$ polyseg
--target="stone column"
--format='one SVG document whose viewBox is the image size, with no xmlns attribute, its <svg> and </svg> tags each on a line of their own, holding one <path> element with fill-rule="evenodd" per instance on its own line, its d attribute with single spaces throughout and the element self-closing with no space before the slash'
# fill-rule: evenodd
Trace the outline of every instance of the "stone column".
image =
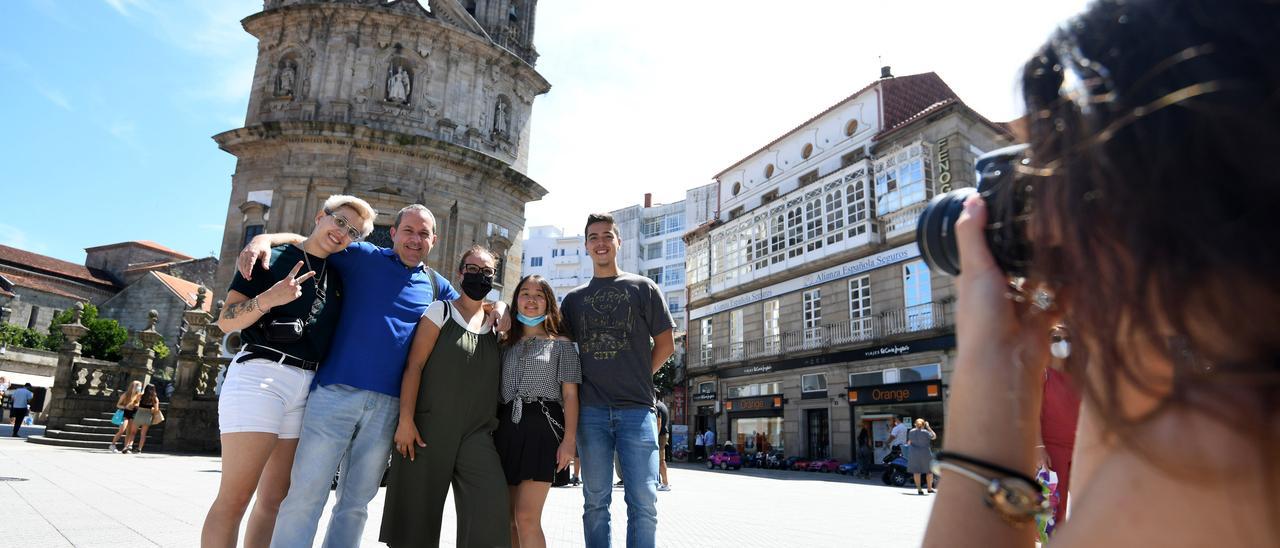
<svg viewBox="0 0 1280 548">
<path fill-rule="evenodd" d="M 45 406 L 45 420 L 47 428 L 51 430 L 60 429 L 66 424 L 77 421 L 70 398 L 74 393 L 74 384 L 73 371 L 76 360 L 81 357 L 82 347 L 77 341 L 88 333 L 89 329 L 80 323 L 84 308 L 83 303 L 75 303 L 72 322 L 59 326 L 64 338 L 59 354 L 53 387 L 49 392 L 49 399 Z"/>
<path fill-rule="evenodd" d="M 149 384 L 152 377 L 155 354 L 152 347 L 163 338 L 155 329 L 158 322 L 158 312 L 152 309 L 148 314 L 148 325 L 146 329 L 133 334 L 121 350 L 123 359 L 118 363 L 124 374 L 124 386 L 135 380 L 140 381 L 144 387 Z"/>
<path fill-rule="evenodd" d="M 164 447 L 170 451 L 183 449 L 183 430 L 189 414 L 196 404 L 195 397 L 199 388 L 199 379 L 206 338 L 205 327 L 210 322 L 210 315 L 203 311 L 203 304 L 208 292 L 201 286 L 198 293 L 198 300 L 195 307 L 184 312 L 184 318 L 189 326 L 180 343 L 174 378 L 175 388 L 169 404 L 164 435 Z"/>
</svg>

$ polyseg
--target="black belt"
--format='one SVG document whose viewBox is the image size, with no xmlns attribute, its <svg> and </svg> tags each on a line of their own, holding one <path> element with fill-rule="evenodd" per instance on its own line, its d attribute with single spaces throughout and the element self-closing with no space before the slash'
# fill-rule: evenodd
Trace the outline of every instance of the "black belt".
<svg viewBox="0 0 1280 548">
<path fill-rule="evenodd" d="M 242 359 L 262 359 L 283 364 L 305 370 L 314 371 L 318 368 L 320 362 L 309 361 L 294 357 L 271 348 L 254 344 L 246 345 Z"/>
</svg>

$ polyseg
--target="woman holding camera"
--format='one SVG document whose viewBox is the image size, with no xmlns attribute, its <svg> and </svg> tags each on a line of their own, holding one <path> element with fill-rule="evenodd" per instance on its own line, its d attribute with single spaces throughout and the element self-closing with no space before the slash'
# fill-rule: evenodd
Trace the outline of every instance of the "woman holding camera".
<svg viewBox="0 0 1280 548">
<path fill-rule="evenodd" d="M 1280 203 L 1280 179 L 1273 160 L 1280 145 L 1280 32 L 1280 4 L 1261 0 L 1102 0 L 1061 28 L 1026 65 L 1021 80 L 1027 111 L 1028 163 L 1011 165 L 1015 188 L 1026 193 L 1025 239 L 1031 251 L 1024 282 L 1011 285 L 1003 246 L 990 246 L 984 226 L 1009 226 L 999 192 L 968 198 L 955 229 L 960 261 L 957 312 L 958 353 L 952 378 L 947 443 L 936 459 L 949 481 L 932 509 L 925 546 L 1033 546 L 1034 518 L 1047 508 L 1032 480 L 1042 379 L 1058 323 L 1067 327 L 1069 348 L 1053 349 L 1082 391 L 1068 521 L 1052 537 L 1052 546 L 1274 546 L 1280 535 L 1280 398 L 1280 247 L 1274 243 L 1274 204 Z"/>
<path fill-rule="evenodd" d="M 464 251 L 457 272 L 462 293 L 456 300 L 432 302 L 417 324 L 402 378 L 399 421 L 393 441 L 400 458 L 393 457 L 379 540 L 393 547 L 416 546 L 438 546 L 445 499 L 452 485 L 458 518 L 457 541 L 458 546 L 507 546 L 512 542 L 504 525 L 508 518 L 508 493 L 493 435 L 498 422 L 495 416 L 501 373 L 501 357 L 493 317 L 486 313 L 484 299 L 493 288 L 497 264 L 493 253 L 479 245 Z"/>
<path fill-rule="evenodd" d="M 204 522 L 201 545 L 205 547 L 235 546 L 241 519 L 256 489 L 257 499 L 245 533 L 245 546 L 268 546 L 279 506 L 288 491 L 290 471 L 298 441 L 303 412 L 312 380 L 338 322 L 342 282 L 326 265 L 327 257 L 371 233 L 376 212 L 363 200 L 350 196 L 336 195 L 329 197 L 314 218 L 315 228 L 303 242 L 273 247 L 269 270 L 256 263 L 251 281 L 236 273 L 217 325 L 226 332 L 239 330 L 245 345 L 229 367 L 218 400 L 223 461 L 219 491 Z"/>
</svg>

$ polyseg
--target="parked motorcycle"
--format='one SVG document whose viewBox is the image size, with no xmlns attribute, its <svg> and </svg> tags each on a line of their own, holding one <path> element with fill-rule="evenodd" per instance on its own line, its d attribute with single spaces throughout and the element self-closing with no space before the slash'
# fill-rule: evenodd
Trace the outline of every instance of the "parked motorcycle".
<svg viewBox="0 0 1280 548">
<path fill-rule="evenodd" d="M 781 468 L 786 458 L 781 451 L 773 450 L 764 456 L 763 466 L 764 468 L 773 469 L 777 469 Z"/>
<path fill-rule="evenodd" d="M 895 446 L 888 455 L 881 460 L 886 466 L 882 474 L 881 478 L 884 484 L 900 487 L 906 486 L 912 479 L 912 475 L 908 473 L 907 468 L 908 461 L 906 457 L 899 446 Z"/>
</svg>

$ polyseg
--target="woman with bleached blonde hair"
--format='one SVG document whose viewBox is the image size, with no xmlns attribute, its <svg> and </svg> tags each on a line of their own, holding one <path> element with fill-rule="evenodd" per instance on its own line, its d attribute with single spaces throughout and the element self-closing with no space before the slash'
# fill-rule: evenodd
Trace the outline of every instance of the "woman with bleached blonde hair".
<svg viewBox="0 0 1280 548">
<path fill-rule="evenodd" d="M 300 436 L 303 413 L 316 370 L 326 354 L 338 323 L 342 282 L 335 271 L 326 267 L 329 256 L 370 235 L 376 213 L 368 203 L 354 196 L 330 195 L 314 218 L 314 229 L 304 241 L 272 247 L 268 268 L 256 263 L 250 279 L 237 273 L 232 282 L 218 324 L 225 332 L 240 331 L 245 345 L 233 359 L 220 392 L 218 409 L 223 459 L 219 492 L 207 515 L 201 535 L 201 546 L 229 547 L 237 544 L 240 522 L 256 490 L 257 498 L 244 535 L 245 546 L 268 546 L 281 502 L 289 490 L 291 469 Z"/>
</svg>

